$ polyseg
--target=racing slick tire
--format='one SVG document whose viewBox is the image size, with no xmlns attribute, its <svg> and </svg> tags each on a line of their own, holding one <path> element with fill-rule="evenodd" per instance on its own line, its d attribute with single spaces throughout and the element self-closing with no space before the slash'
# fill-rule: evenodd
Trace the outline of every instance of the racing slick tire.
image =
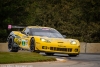
<svg viewBox="0 0 100 67">
<path fill-rule="evenodd" d="M 74 54 L 68 54 L 69 57 L 76 57 L 77 55 L 78 54 L 72 55 Z"/>
<path fill-rule="evenodd" d="M 8 48 L 10 52 L 18 52 L 19 48 L 20 47 L 14 47 L 14 43 L 15 45 L 14 41 L 14 37 L 10 37 L 8 41 Z"/>
<path fill-rule="evenodd" d="M 31 52 L 35 52 L 35 42 L 34 38 L 31 38 L 30 43 L 30 50 Z"/>
<path fill-rule="evenodd" d="M 53 53 L 44 53 L 49 56 L 53 56 L 55 54 Z"/>
</svg>

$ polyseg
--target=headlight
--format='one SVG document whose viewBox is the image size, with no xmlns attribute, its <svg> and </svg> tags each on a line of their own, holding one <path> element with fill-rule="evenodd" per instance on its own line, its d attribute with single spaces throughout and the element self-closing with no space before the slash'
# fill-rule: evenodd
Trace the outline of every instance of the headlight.
<svg viewBox="0 0 100 67">
<path fill-rule="evenodd" d="M 50 43 L 50 41 L 46 39 L 42 38 L 40 38 L 41 41 Z"/>
<path fill-rule="evenodd" d="M 75 41 L 71 41 L 72 46 L 73 45 L 76 45 L 78 43 Z"/>
<path fill-rule="evenodd" d="M 40 40 L 44 42 L 45 41 L 47 40 L 42 38 Z"/>
</svg>

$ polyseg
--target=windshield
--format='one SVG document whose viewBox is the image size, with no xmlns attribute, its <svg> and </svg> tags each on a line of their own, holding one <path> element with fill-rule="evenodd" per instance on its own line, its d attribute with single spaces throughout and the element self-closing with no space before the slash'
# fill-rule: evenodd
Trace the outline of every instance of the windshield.
<svg viewBox="0 0 100 67">
<path fill-rule="evenodd" d="M 57 30 L 50 28 L 31 28 L 30 31 L 31 31 L 31 35 L 34 36 L 44 36 L 52 38 L 64 38 Z"/>
</svg>

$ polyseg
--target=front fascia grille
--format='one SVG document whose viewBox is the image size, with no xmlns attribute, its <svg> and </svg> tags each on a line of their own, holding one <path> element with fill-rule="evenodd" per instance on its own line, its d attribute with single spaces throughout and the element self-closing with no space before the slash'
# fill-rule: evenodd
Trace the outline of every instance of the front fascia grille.
<svg viewBox="0 0 100 67">
<path fill-rule="evenodd" d="M 50 50 L 59 51 L 61 51 L 72 52 L 72 48 L 62 48 L 54 47 L 50 47 Z"/>
</svg>

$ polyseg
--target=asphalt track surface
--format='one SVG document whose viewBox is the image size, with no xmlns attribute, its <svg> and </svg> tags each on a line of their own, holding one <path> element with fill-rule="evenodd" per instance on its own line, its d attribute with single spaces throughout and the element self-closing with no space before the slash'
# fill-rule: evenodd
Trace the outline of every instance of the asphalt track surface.
<svg viewBox="0 0 100 67">
<path fill-rule="evenodd" d="M 41 62 L 27 63 L 21 63 L 7 64 L 0 64 L 0 67 L 100 67 L 100 54 L 80 54 L 79 56 L 75 57 L 70 57 L 66 54 L 54 54 L 54 56 L 49 56 L 50 57 L 54 57 L 58 60 L 57 61 L 47 62 Z M 44 54 L 46 53 L 39 53 L 45 56 L 48 56 L 46 55 Z"/>
</svg>

